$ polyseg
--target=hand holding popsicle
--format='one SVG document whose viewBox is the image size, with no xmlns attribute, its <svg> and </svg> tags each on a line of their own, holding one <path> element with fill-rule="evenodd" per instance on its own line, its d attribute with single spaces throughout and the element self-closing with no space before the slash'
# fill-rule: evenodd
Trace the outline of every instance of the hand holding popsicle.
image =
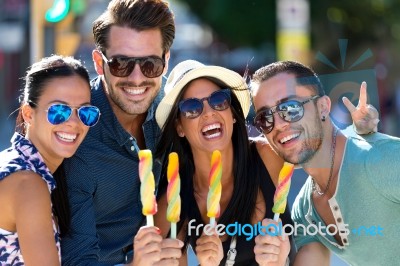
<svg viewBox="0 0 400 266">
<path fill-rule="evenodd" d="M 154 225 L 153 216 L 157 211 L 157 206 L 156 199 L 154 194 L 155 190 L 155 183 L 154 176 L 152 172 L 152 154 L 150 150 L 142 150 L 138 152 L 139 160 L 139 175 L 141 183 L 140 191 L 142 206 L 143 204 L 142 213 L 146 216 L 147 220 L 147 225 L 150 226 Z"/>
<path fill-rule="evenodd" d="M 180 218 L 181 207 L 180 188 L 179 164 L 178 154 L 174 152 L 169 154 L 169 161 L 167 171 L 168 184 L 167 191 L 167 199 L 168 203 L 167 214 L 167 219 L 171 224 L 171 238 L 175 239 L 177 232 L 176 225 Z"/>
<path fill-rule="evenodd" d="M 220 204 L 219 204 L 221 196 L 222 188 L 221 182 L 222 174 L 222 164 L 221 155 L 220 151 L 216 150 L 212 153 L 211 165 L 211 169 L 209 177 L 209 190 L 207 198 L 207 216 L 210 217 L 210 224 L 215 226 L 215 218 L 218 218 L 220 214 Z"/>
<path fill-rule="evenodd" d="M 275 213 L 274 218 L 275 221 L 278 221 L 279 217 L 280 214 L 284 213 L 287 203 L 287 197 L 290 189 L 291 179 L 294 169 L 294 165 L 290 163 L 284 162 L 284 164 L 279 174 L 278 185 L 275 191 L 274 197 L 273 202 L 274 200 L 274 204 L 272 210 Z"/>
</svg>

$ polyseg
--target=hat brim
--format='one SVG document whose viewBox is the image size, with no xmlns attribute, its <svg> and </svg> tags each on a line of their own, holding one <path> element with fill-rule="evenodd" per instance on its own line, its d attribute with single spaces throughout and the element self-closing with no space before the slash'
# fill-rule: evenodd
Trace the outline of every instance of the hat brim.
<svg viewBox="0 0 400 266">
<path fill-rule="evenodd" d="M 227 86 L 231 89 L 238 99 L 242 108 L 245 118 L 248 115 L 250 107 L 250 94 L 245 81 L 239 74 L 235 72 L 225 68 L 217 66 L 202 66 L 197 68 L 196 68 L 189 71 L 179 80 L 174 84 L 170 92 L 166 94 L 159 104 L 156 113 L 156 120 L 160 128 L 163 127 L 170 112 L 179 94 L 184 87 L 193 80 L 199 78 L 212 78 L 217 80 L 221 82 Z"/>
</svg>

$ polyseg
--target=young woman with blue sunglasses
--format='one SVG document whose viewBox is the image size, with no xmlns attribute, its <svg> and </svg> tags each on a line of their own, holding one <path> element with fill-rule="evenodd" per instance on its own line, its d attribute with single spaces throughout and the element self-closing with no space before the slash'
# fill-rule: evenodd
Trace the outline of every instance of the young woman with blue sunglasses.
<svg viewBox="0 0 400 266">
<path fill-rule="evenodd" d="M 90 89 L 88 73 L 80 61 L 72 58 L 53 55 L 33 64 L 27 72 L 25 86 L 21 96 L 21 104 L 16 122 L 16 131 L 11 140 L 11 147 L 0 153 L 0 265 L 60 265 L 60 238 L 67 233 L 69 224 L 69 210 L 66 192 L 64 170 L 62 165 L 63 159 L 73 155 L 86 135 L 90 126 L 94 126 L 100 118 L 99 108 L 90 105 Z"/>
</svg>

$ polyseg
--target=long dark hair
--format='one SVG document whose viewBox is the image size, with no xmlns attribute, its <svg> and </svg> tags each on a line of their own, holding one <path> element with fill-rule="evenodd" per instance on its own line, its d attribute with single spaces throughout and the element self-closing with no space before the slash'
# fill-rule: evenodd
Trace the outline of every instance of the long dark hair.
<svg viewBox="0 0 400 266">
<path fill-rule="evenodd" d="M 63 77 L 78 76 L 87 82 L 89 89 L 90 87 L 90 81 L 88 72 L 81 62 L 71 57 L 63 57 L 58 55 L 54 55 L 49 57 L 44 58 L 40 61 L 34 64 L 29 68 L 25 77 L 25 85 L 20 98 L 21 105 L 28 104 L 35 109 L 40 98 L 45 92 L 46 85 L 53 79 Z M 68 202 L 66 181 L 64 167 L 62 163 L 53 174 L 56 182 L 56 187 L 51 194 L 53 209 L 54 214 L 57 218 L 61 236 L 65 235 L 68 231 L 70 223 L 70 211 Z M 26 129 L 22 114 L 22 108 L 20 108 L 16 121 L 15 131 L 24 136 L 26 135 Z"/>
<path fill-rule="evenodd" d="M 218 224 L 228 224 L 236 221 L 242 224 L 250 223 L 255 210 L 257 196 L 260 183 L 259 175 L 258 171 L 259 167 L 252 167 L 254 161 L 253 154 L 250 149 L 245 119 L 240 103 L 234 93 L 231 93 L 231 110 L 236 121 L 233 126 L 232 140 L 234 153 L 234 162 L 241 162 L 233 164 L 234 186 L 232 196 L 223 214 L 218 221 Z M 192 219 L 197 218 L 195 212 L 197 204 L 194 196 L 193 177 L 195 166 L 190 145 L 186 138 L 179 137 L 176 130 L 176 120 L 179 119 L 179 113 L 178 104 L 188 86 L 187 84 L 179 94 L 165 123 L 162 132 L 160 140 L 155 156 L 160 159 L 167 152 L 177 152 L 179 156 L 179 163 L 180 167 L 179 171 L 181 178 L 181 203 L 182 201 L 180 221 L 178 224 L 178 231 L 180 231 L 185 223 Z M 158 197 L 165 193 L 168 183 L 165 175 L 168 161 L 166 159 L 163 163 L 163 174 L 160 179 Z M 188 236 L 188 234 L 184 243 L 195 241 L 199 236 Z M 213 79 L 211 80 L 222 88 L 227 86 Z M 198 224 L 202 221 L 196 221 Z"/>
</svg>

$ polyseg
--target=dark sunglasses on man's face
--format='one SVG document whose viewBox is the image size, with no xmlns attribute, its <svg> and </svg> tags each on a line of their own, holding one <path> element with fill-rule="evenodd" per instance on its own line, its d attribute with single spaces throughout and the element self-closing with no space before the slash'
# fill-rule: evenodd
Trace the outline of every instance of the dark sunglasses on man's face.
<svg viewBox="0 0 400 266">
<path fill-rule="evenodd" d="M 105 55 L 101 52 L 100 52 L 104 60 L 107 64 L 109 66 L 110 72 L 113 76 L 120 77 L 126 77 L 130 75 L 134 69 L 135 65 L 138 64 L 144 76 L 150 78 L 155 78 L 160 76 L 163 72 L 165 65 L 164 54 L 162 59 L 157 56 L 135 57 L 115 56 L 109 59 L 107 59 Z"/>
<path fill-rule="evenodd" d="M 230 105 L 231 100 L 230 93 L 230 89 L 222 89 L 214 92 L 210 95 L 201 99 L 195 98 L 190 98 L 183 100 L 179 102 L 179 111 L 185 118 L 192 119 L 199 117 L 203 111 L 204 105 L 203 103 L 206 99 L 209 105 L 209 106 L 215 110 L 220 111 L 226 110 Z"/>
<path fill-rule="evenodd" d="M 315 95 L 310 98 L 304 101 L 290 100 L 279 104 L 273 107 L 259 111 L 256 115 L 254 119 L 254 125 L 260 133 L 269 134 L 273 130 L 274 124 L 274 118 L 273 114 L 276 113 L 286 122 L 296 122 L 300 120 L 304 115 L 304 107 L 303 105 L 320 97 L 321 96 Z"/>
<path fill-rule="evenodd" d="M 67 105 L 63 104 L 53 104 L 46 110 L 48 122 L 54 125 L 57 125 L 65 122 L 69 120 L 71 116 L 74 109 L 77 109 L 78 116 L 81 122 L 86 126 L 91 127 L 97 124 L 99 120 L 100 116 L 100 110 L 95 106 L 87 105 L 89 106 L 82 106 L 78 108 L 73 108 Z"/>
</svg>

